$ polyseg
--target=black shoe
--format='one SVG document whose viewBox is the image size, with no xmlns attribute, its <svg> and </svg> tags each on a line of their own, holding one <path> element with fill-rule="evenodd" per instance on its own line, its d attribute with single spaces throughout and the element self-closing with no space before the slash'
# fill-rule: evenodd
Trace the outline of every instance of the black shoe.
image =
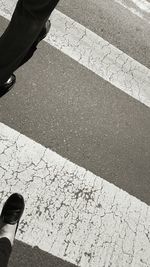
<svg viewBox="0 0 150 267">
<path fill-rule="evenodd" d="M 14 193 L 8 198 L 3 207 L 1 214 L 1 218 L 3 222 L 4 223 L 13 225 L 17 223 L 17 227 L 16 230 L 17 232 L 19 222 L 24 210 L 25 205 L 24 202 L 23 196 L 17 193 Z"/>
<path fill-rule="evenodd" d="M 16 77 L 13 73 L 10 77 L 5 83 L 1 84 L 0 85 L 0 98 L 2 96 L 10 90 L 14 85 L 16 81 Z"/>
</svg>

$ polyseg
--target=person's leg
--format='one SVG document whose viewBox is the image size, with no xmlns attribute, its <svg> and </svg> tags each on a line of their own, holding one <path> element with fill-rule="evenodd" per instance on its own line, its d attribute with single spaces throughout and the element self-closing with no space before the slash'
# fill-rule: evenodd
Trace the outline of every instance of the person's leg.
<svg viewBox="0 0 150 267">
<path fill-rule="evenodd" d="M 0 219 L 0 267 L 7 267 L 8 262 L 12 251 L 12 247 L 14 242 L 16 228 L 17 224 L 13 225 L 3 223 L 1 217 Z"/>
<path fill-rule="evenodd" d="M 44 26 L 44 27 L 38 36 L 36 40 L 32 45 L 27 53 L 20 63 L 18 67 L 18 68 L 24 64 L 32 57 L 34 53 L 37 49 L 37 46 L 40 41 L 44 38 L 43 35 L 45 36 L 46 33 L 46 36 L 49 31 L 51 26 L 50 20 L 48 20 Z M 42 36 L 42 39 L 41 37 Z"/>
<path fill-rule="evenodd" d="M 12 250 L 12 248 L 10 240 L 8 238 L 2 237 L 4 238 L 0 238 L 0 266 L 3 267 L 7 267 L 8 263 Z"/>
<path fill-rule="evenodd" d="M 38 37 L 38 36 L 47 20 L 59 1 L 60 0 L 19 0 L 13 13 L 12 18 L 7 28 L 3 34 L 0 38 L 0 84 L 4 83 L 17 68 L 22 65 L 21 63 Z"/>
</svg>

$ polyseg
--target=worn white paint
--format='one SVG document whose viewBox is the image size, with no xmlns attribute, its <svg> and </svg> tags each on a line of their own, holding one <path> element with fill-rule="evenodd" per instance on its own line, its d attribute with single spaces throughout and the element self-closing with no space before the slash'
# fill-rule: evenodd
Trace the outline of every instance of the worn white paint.
<svg viewBox="0 0 150 267">
<path fill-rule="evenodd" d="M 51 20 L 52 26 L 50 32 L 45 39 L 46 42 L 58 49 L 81 64 L 118 88 L 129 95 L 146 105 L 150 108 L 150 70 L 118 49 L 114 46 L 109 43 L 96 34 L 70 18 L 58 11 L 54 10 L 51 16 Z M 0 8 L 0 14 L 4 16 L 9 19 L 11 19 L 11 10 L 9 5 L 11 1 L 6 1 L 1 3 Z"/>
<path fill-rule="evenodd" d="M 24 197 L 25 201 L 25 210 L 21 219 L 17 235 L 17 239 L 26 243 L 32 246 L 37 246 L 41 249 L 63 259 L 83 267 L 96 267 L 101 266 L 124 267 L 130 266 L 134 267 L 150 266 L 150 207 L 127 193 L 90 172 L 72 163 L 68 160 L 55 153 L 5 125 L 0 122 L 0 200 L 1 198 L 0 209 L 9 196 L 15 192 L 21 193 Z"/>
</svg>

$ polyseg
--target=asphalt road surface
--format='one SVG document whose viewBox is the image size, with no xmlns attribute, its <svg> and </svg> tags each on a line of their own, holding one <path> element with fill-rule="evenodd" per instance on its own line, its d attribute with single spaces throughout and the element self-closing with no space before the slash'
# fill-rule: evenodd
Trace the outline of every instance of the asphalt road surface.
<svg viewBox="0 0 150 267">
<path fill-rule="evenodd" d="M 25 197 L 26 207 L 17 234 L 12 254 L 9 263 L 9 267 L 29 266 L 42 267 L 69 267 L 73 266 L 92 267 L 112 266 L 125 267 L 150 266 L 150 196 L 149 192 L 150 182 L 150 19 L 150 2 L 145 0 L 81 0 L 60 0 L 59 4 L 50 17 L 52 26 L 48 36 L 39 44 L 33 58 L 15 72 L 17 81 L 13 89 L 3 96 L 0 101 L 0 186 L 1 206 L 10 194 L 14 192 L 19 192 Z M 0 2 L 0 36 L 6 28 L 16 4 L 14 0 Z"/>
</svg>

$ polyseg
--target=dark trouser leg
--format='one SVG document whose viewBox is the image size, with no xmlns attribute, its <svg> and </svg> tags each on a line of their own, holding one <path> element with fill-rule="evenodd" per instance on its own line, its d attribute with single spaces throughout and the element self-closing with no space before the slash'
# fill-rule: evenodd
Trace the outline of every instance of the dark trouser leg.
<svg viewBox="0 0 150 267">
<path fill-rule="evenodd" d="M 32 46 L 31 46 L 29 50 L 25 56 L 19 64 L 18 68 L 28 61 L 33 55 L 37 48 L 38 47 L 36 47 L 38 43 L 39 42 L 35 41 Z"/>
<path fill-rule="evenodd" d="M 12 18 L 7 28 L 3 34 L 0 38 L 0 84 L 4 83 L 16 69 L 27 61 L 31 57 L 33 53 L 36 49 L 35 45 L 33 45 L 36 41 L 43 27 L 54 9 L 59 1 L 60 0 L 19 0 L 13 13 Z M 29 58 L 29 51 L 31 51 L 31 55 Z M 28 57 L 26 58 L 27 53 Z"/>
<path fill-rule="evenodd" d="M 11 244 L 9 240 L 10 239 L 4 238 L 0 238 L 0 266 L 3 267 L 7 267 L 7 266 L 9 259 L 12 249 Z"/>
</svg>

